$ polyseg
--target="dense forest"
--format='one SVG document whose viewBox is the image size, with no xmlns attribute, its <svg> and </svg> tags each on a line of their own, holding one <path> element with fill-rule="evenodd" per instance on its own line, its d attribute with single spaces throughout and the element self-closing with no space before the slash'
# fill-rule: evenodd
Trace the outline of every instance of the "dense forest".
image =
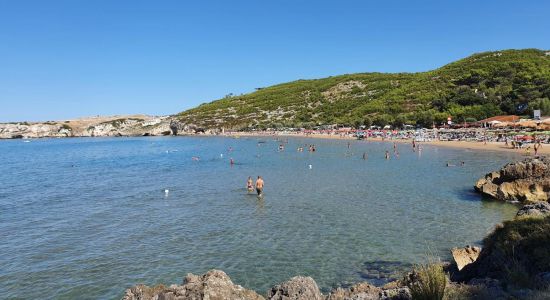
<svg viewBox="0 0 550 300">
<path fill-rule="evenodd" d="M 268 87 L 249 94 L 235 96 L 230 94 L 224 98 L 178 114 L 181 121 L 209 128 L 228 128 L 241 130 L 285 127 L 308 128 L 318 125 L 337 124 L 351 126 L 368 125 L 391 125 L 399 127 L 405 124 L 428 127 L 445 122 L 450 115 L 455 122 L 471 122 L 502 114 L 531 115 L 534 109 L 541 109 L 543 114 L 550 115 L 550 51 L 527 49 L 479 53 L 432 71 L 415 73 L 359 73 L 312 80 L 300 80 Z"/>
</svg>

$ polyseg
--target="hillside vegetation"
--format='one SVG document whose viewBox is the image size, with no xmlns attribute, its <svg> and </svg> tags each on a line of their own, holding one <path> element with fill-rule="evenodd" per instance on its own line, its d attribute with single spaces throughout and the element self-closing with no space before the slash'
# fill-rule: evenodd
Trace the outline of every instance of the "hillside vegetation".
<svg viewBox="0 0 550 300">
<path fill-rule="evenodd" d="M 445 122 L 449 115 L 457 122 L 470 122 L 501 114 L 511 114 L 526 115 L 531 114 L 533 109 L 542 109 L 544 114 L 550 114 L 550 51 L 527 49 L 478 53 L 432 71 L 416 73 L 359 73 L 312 80 L 302 80 L 271 86 L 252 93 L 238 96 L 229 95 L 222 99 L 199 106 L 176 115 L 184 122 L 210 128 L 227 128 L 243 130 L 255 128 L 310 127 L 323 124 L 339 124 L 353 126 L 374 124 L 399 126 L 406 124 L 430 127 L 434 124 Z"/>
</svg>

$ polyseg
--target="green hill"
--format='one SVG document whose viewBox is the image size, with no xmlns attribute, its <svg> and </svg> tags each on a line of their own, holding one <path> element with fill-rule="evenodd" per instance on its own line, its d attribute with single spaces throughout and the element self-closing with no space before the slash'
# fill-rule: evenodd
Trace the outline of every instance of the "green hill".
<svg viewBox="0 0 550 300">
<path fill-rule="evenodd" d="M 368 125 L 382 125 L 391 124 L 397 126 L 404 124 L 428 126 L 446 121 L 448 115 L 458 122 L 479 120 L 499 114 L 513 114 L 526 115 L 531 114 L 533 109 L 542 109 L 544 114 L 550 114 L 550 51 L 527 49 L 478 53 L 432 71 L 415 73 L 359 73 L 312 80 L 300 80 L 272 86 L 252 93 L 238 96 L 229 96 L 188 110 L 177 115 L 184 122 L 210 128 L 221 128 L 243 129 L 274 127 L 310 127 L 321 124 Z"/>
</svg>

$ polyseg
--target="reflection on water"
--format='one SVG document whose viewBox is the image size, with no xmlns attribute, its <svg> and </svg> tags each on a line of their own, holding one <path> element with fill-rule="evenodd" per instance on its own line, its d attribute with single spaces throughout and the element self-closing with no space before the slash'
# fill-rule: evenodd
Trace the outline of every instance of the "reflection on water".
<svg viewBox="0 0 550 300">
<path fill-rule="evenodd" d="M 399 157 L 394 154 L 391 143 L 351 141 L 349 150 L 346 141 L 290 138 L 283 151 L 277 151 L 279 143 L 268 138 L 149 138 L 44 139 L 26 143 L 19 141 L 0 141 L 0 289 L 6 297 L 40 297 L 47 294 L 56 299 L 73 299 L 84 293 L 90 298 L 118 298 L 125 288 L 136 283 L 179 283 L 187 272 L 202 273 L 213 268 L 224 269 L 236 283 L 264 293 L 266 289 L 295 275 L 312 276 L 323 290 L 364 280 L 379 284 L 411 264 L 420 262 L 428 250 L 446 259 L 451 247 L 478 243 L 498 222 L 513 216 L 517 208 L 512 205 L 483 200 L 470 190 L 477 178 L 515 158 L 512 153 L 476 152 L 426 146 L 420 155 L 407 144 L 398 144 Z M 246 192 L 246 178 L 259 176 L 265 179 L 264 199 Z M 447 162 L 455 163 L 465 161 L 464 167 L 445 168 Z M 307 151 L 309 144 L 315 144 L 317 151 L 313 153 Z M 388 161 L 383 157 L 386 149 L 392 154 Z M 295 151 L 304 146 L 305 152 Z M 361 159 L 366 151 L 368 159 Z"/>
</svg>

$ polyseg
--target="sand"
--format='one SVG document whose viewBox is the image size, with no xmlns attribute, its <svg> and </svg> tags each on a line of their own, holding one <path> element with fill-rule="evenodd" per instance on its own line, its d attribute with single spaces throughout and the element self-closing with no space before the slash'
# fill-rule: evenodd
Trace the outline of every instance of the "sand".
<svg viewBox="0 0 550 300">
<path fill-rule="evenodd" d="M 482 142 L 460 141 L 429 141 L 425 142 L 417 142 L 418 145 L 432 145 L 446 147 L 450 147 L 468 150 L 499 151 L 503 151 L 527 155 L 527 152 L 525 148 L 521 149 L 515 149 L 510 146 L 505 146 L 505 144 L 501 142 L 487 142 L 486 144 Z M 243 136 L 274 137 L 303 137 L 312 138 L 331 139 L 352 140 L 356 140 L 356 137 L 335 135 L 319 134 L 282 134 L 284 133 L 270 135 L 270 134 L 241 132 L 237 133 L 226 134 L 229 136 Z M 383 140 L 380 138 L 369 138 L 363 141 L 376 141 L 394 143 L 392 142 L 403 143 L 412 143 L 412 139 L 393 139 L 395 140 L 387 139 Z M 542 144 L 542 147 L 539 149 L 538 154 L 550 154 L 550 145 Z M 534 155 L 533 147 L 531 144 L 530 154 Z"/>
</svg>

